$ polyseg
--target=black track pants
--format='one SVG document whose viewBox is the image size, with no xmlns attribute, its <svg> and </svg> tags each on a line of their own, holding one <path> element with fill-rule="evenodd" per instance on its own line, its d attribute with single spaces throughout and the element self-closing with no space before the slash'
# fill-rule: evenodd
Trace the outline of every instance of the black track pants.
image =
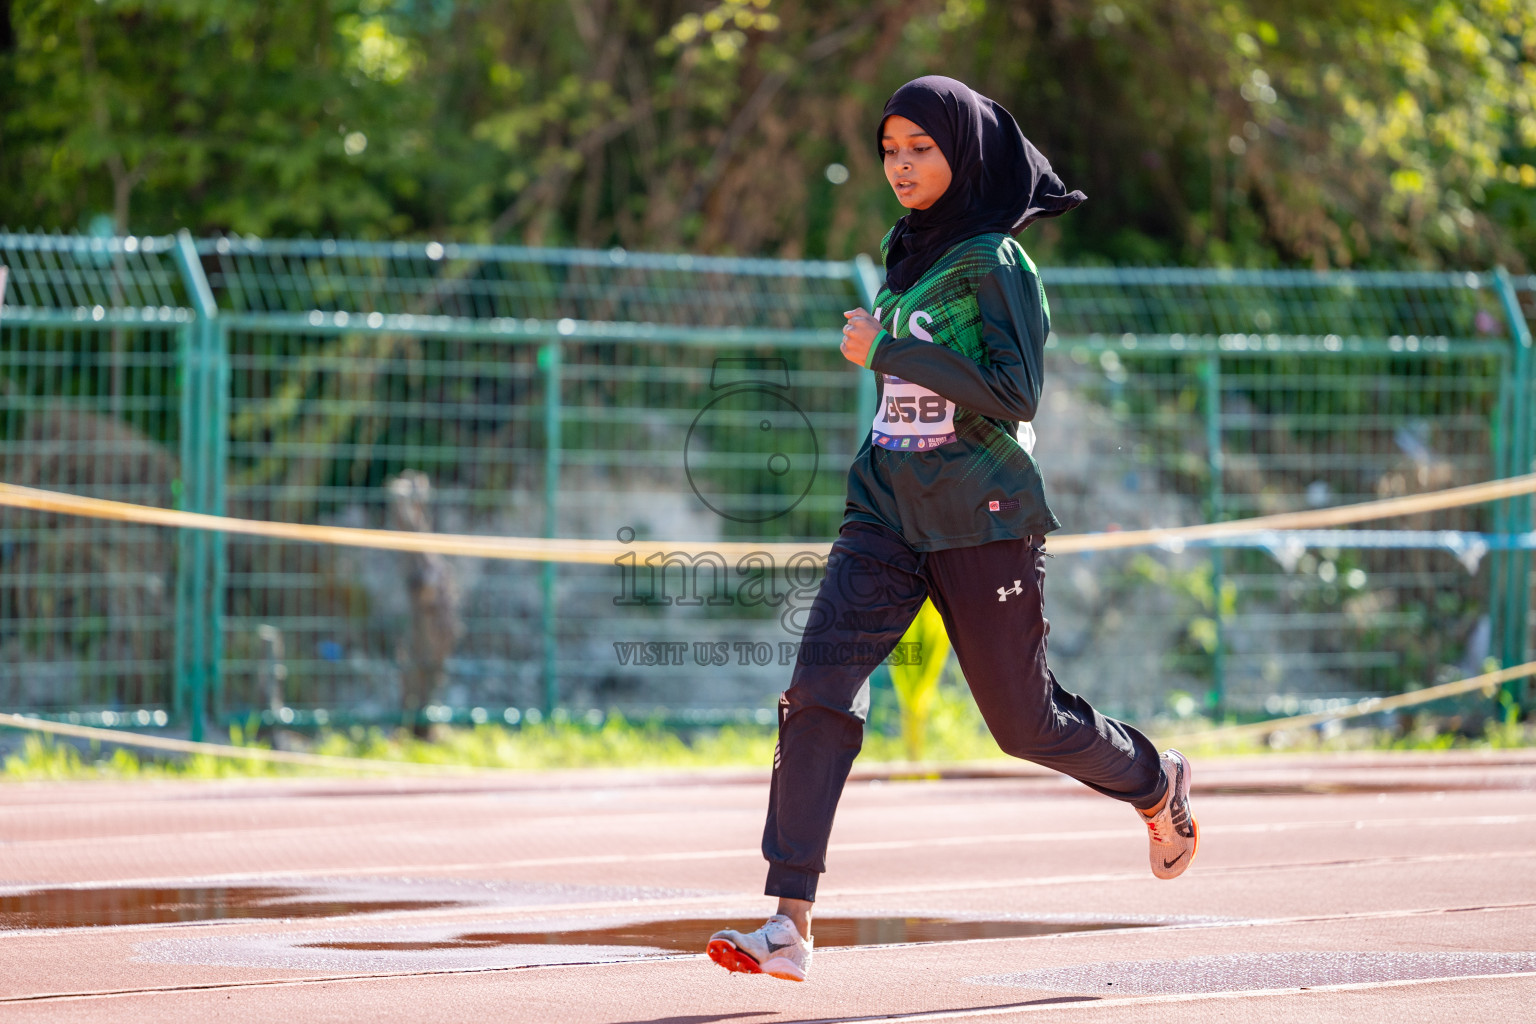
<svg viewBox="0 0 1536 1024">
<path fill-rule="evenodd" d="M 959 664 L 990 730 L 1003 751 L 1068 774 L 1097 791 L 1142 808 L 1156 806 L 1166 788 L 1156 747 L 1138 730 L 1099 714 L 1087 701 L 1059 686 L 1046 663 L 1047 624 L 1043 615 L 1044 537 L 1036 536 L 926 553 L 914 552 L 896 532 L 871 524 L 846 522 L 829 555 L 826 576 L 810 610 L 789 688 L 779 699 L 779 735 L 762 847 L 769 866 L 766 894 L 814 901 L 836 807 L 852 763 L 860 749 L 868 705 L 867 676 L 898 642 L 928 596 L 940 612 Z"/>
</svg>

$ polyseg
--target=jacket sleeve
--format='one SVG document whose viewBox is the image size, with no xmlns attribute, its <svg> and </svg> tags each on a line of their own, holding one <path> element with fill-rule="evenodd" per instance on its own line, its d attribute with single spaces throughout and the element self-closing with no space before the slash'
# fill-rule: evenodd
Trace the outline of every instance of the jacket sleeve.
<svg viewBox="0 0 1536 1024">
<path fill-rule="evenodd" d="M 869 368 L 917 383 L 967 409 L 987 417 L 1013 421 L 1029 421 L 1034 418 L 1043 385 L 1043 352 L 1049 325 L 1036 275 L 1020 266 L 1006 264 L 993 269 L 982 282 L 977 293 L 987 365 L 982 365 L 947 347 L 912 337 L 895 338 L 882 331 L 868 361 Z"/>
</svg>

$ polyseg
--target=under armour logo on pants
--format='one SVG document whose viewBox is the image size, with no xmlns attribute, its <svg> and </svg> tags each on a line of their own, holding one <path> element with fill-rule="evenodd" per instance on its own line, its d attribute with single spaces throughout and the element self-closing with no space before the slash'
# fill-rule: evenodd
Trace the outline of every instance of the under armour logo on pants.
<svg viewBox="0 0 1536 1024">
<path fill-rule="evenodd" d="M 1008 594 L 1018 594 L 1022 593 L 1022 581 L 1016 579 L 1012 588 L 1002 587 L 997 588 L 1000 602 L 1005 601 Z"/>
</svg>

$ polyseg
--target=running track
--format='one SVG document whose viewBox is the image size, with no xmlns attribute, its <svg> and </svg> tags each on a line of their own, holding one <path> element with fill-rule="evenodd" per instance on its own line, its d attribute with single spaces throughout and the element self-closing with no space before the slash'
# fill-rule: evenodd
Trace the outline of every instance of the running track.
<svg viewBox="0 0 1536 1024">
<path fill-rule="evenodd" d="M 763 773 L 564 773 L 433 781 L 324 779 L 215 783 L 0 784 L 0 899 L 37 887 L 78 887 L 85 907 L 99 887 L 287 886 L 344 901 L 418 901 L 439 906 L 358 915 L 0 931 L 0 1020 L 25 1021 L 520 1021 L 581 1024 L 763 1024 L 867 1020 L 989 1022 L 1536 1021 L 1536 753 L 1262 758 L 1196 763 L 1195 790 L 1203 844 L 1193 868 L 1173 883 L 1152 879 L 1134 812 L 1029 766 L 1002 777 L 899 782 L 857 772 L 840 809 L 818 912 L 825 915 L 1016 919 L 1119 927 L 1044 936 L 819 949 L 806 985 L 728 974 L 699 955 L 617 946 L 465 944 L 458 935 L 587 928 L 669 918 L 732 918 L 754 927 L 766 911 L 757 846 L 766 787 Z"/>
</svg>

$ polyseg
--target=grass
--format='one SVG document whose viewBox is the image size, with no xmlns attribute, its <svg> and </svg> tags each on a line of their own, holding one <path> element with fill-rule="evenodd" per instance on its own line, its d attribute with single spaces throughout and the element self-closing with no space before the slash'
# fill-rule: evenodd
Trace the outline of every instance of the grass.
<svg viewBox="0 0 1536 1024">
<path fill-rule="evenodd" d="M 1373 751 L 1505 750 L 1536 747 L 1536 722 L 1496 721 L 1491 719 L 1469 732 L 1457 719 L 1425 718 L 1406 731 L 1368 727 L 1307 728 L 1276 733 L 1265 739 L 1246 738 L 1233 740 L 1213 735 L 1209 741 L 1202 741 L 1197 730 L 1189 728 L 1165 730 L 1161 735 L 1181 734 L 1180 749 L 1192 755 L 1262 754 L 1269 753 Z"/>
<path fill-rule="evenodd" d="M 326 731 L 313 738 L 307 749 L 317 754 L 468 767 L 507 769 L 764 767 L 772 763 L 777 730 L 772 726 L 734 725 L 684 731 L 610 714 L 600 727 L 576 721 L 547 721 L 514 729 L 492 724 L 458 728 L 437 727 L 429 740 L 417 739 L 404 730 L 388 733 L 378 728 Z M 20 751 L 4 758 L 0 781 L 158 778 L 207 779 L 330 774 L 329 770 L 207 755 L 168 756 L 94 745 L 83 755 L 75 746 L 35 734 L 26 737 Z M 947 687 L 936 701 L 929 724 L 928 751 L 934 760 L 951 761 L 1003 756 L 985 730 L 968 693 Z M 899 761 L 906 756 L 901 736 L 888 734 L 881 715 L 874 715 L 866 734 L 862 757 L 871 761 Z M 249 742 L 236 725 L 227 740 L 233 745 L 268 747 L 266 742 Z"/>
<path fill-rule="evenodd" d="M 512 730 L 496 724 L 459 728 L 438 727 L 430 740 L 419 740 L 402 731 L 387 733 L 377 728 L 325 732 L 313 738 L 307 749 L 319 754 L 466 767 L 509 769 L 765 767 L 772 763 L 776 732 L 773 726 L 737 725 L 683 731 L 612 715 L 600 726 L 574 721 L 549 721 Z M 1209 720 L 1161 718 L 1146 726 L 1152 737 L 1195 734 L 1181 746 L 1191 756 L 1251 754 L 1285 751 L 1504 749 L 1536 746 L 1536 722 L 1517 723 L 1510 714 L 1503 722 L 1424 718 L 1406 732 L 1362 727 L 1295 730 L 1266 740 L 1200 740 L 1198 733 L 1214 726 Z M 0 781 L 95 779 L 217 779 L 332 774 L 329 770 L 206 755 L 166 756 L 93 745 L 83 755 L 77 747 L 33 734 L 0 766 Z M 967 689 L 947 684 L 935 696 L 927 731 L 927 756 L 933 763 L 1006 759 L 988 734 Z M 892 693 L 876 690 L 861 756 L 864 762 L 901 762 L 906 756 Z M 249 741 L 237 725 L 228 739 L 236 746 L 268 746 L 263 742 Z"/>
</svg>

